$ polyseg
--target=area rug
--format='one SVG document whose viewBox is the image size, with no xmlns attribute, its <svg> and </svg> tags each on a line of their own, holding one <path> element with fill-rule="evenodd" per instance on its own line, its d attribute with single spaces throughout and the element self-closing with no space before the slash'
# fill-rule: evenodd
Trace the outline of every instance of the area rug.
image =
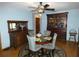
<svg viewBox="0 0 79 59">
<path fill-rule="evenodd" d="M 36 54 L 31 53 L 30 50 L 26 48 L 22 48 L 22 49 L 21 48 L 18 55 L 19 57 L 66 57 L 66 54 L 65 51 L 62 49 L 61 48 L 55 48 L 54 52 L 51 52 L 51 51 L 47 50 L 47 52 L 44 53 L 43 55 L 41 50 L 37 51 Z M 53 56 L 52 53 L 53 53 Z M 50 55 L 51 54 L 51 55 Z"/>
</svg>

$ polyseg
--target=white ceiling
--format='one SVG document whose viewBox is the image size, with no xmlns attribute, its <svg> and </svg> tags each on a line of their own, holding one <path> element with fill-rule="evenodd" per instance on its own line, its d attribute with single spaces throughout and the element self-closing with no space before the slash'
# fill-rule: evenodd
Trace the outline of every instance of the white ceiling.
<svg viewBox="0 0 79 59">
<path fill-rule="evenodd" d="M 49 8 L 55 8 L 56 11 L 61 11 L 73 9 L 79 9 L 79 2 L 43 2 L 43 5 L 48 4 L 50 5 Z M 39 2 L 30 2 L 32 3 L 28 2 L 30 3 L 26 2 L 0 2 L 0 7 L 3 7 L 1 6 L 5 7 L 6 6 L 19 8 L 30 9 L 32 10 L 34 8 L 28 8 L 31 7 L 37 7 L 39 4 Z"/>
</svg>

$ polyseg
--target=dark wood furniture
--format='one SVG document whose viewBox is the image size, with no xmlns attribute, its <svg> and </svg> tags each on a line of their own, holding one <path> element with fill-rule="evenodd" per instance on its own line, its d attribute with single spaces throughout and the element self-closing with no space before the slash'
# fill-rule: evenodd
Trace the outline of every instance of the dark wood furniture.
<svg viewBox="0 0 79 59">
<path fill-rule="evenodd" d="M 36 28 L 36 34 L 40 32 L 40 18 L 38 17 L 35 18 Z"/>
<path fill-rule="evenodd" d="M 8 30 L 10 38 L 10 47 L 12 47 L 16 48 L 27 43 L 26 42 L 27 37 L 26 37 L 28 30 L 28 26 L 27 28 L 28 22 L 26 21 L 13 21 L 9 20 L 8 23 Z"/>
<path fill-rule="evenodd" d="M 58 35 L 58 37 L 56 38 L 61 39 L 65 39 L 66 41 L 66 37 L 67 27 L 67 16 L 68 12 L 65 12 L 63 13 L 50 14 L 47 14 L 47 30 L 49 30 L 53 33 L 57 33 Z"/>
</svg>

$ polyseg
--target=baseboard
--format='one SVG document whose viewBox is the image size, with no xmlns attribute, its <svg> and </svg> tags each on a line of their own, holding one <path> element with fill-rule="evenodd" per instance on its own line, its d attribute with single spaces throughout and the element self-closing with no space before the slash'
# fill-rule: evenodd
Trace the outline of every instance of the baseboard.
<svg viewBox="0 0 79 59">
<path fill-rule="evenodd" d="M 71 41 L 67 40 L 67 42 L 74 42 L 75 43 L 75 41 Z M 77 41 L 76 41 L 77 44 L 79 42 Z"/>
<path fill-rule="evenodd" d="M 0 35 L 0 52 L 1 50 L 1 33 Z"/>
<path fill-rule="evenodd" d="M 8 47 L 3 49 L 1 50 L 7 50 L 11 48 L 12 47 Z"/>
</svg>

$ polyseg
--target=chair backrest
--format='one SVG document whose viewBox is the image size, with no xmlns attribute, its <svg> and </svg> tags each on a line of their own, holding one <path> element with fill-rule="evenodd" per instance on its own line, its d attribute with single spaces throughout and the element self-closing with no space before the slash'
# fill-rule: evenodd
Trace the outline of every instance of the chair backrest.
<svg viewBox="0 0 79 59">
<path fill-rule="evenodd" d="M 44 30 L 44 35 L 49 36 L 50 36 L 51 32 L 52 31 L 47 30 L 45 32 Z"/>
<path fill-rule="evenodd" d="M 29 45 L 29 49 L 33 51 L 35 50 L 35 37 L 27 35 L 28 43 Z"/>
<path fill-rule="evenodd" d="M 78 32 L 74 29 L 72 29 L 68 31 L 70 32 L 68 33 L 76 33 Z"/>
<path fill-rule="evenodd" d="M 57 38 L 57 34 L 55 32 L 53 37 L 52 44 L 54 48 L 55 46 L 56 40 Z"/>
</svg>

